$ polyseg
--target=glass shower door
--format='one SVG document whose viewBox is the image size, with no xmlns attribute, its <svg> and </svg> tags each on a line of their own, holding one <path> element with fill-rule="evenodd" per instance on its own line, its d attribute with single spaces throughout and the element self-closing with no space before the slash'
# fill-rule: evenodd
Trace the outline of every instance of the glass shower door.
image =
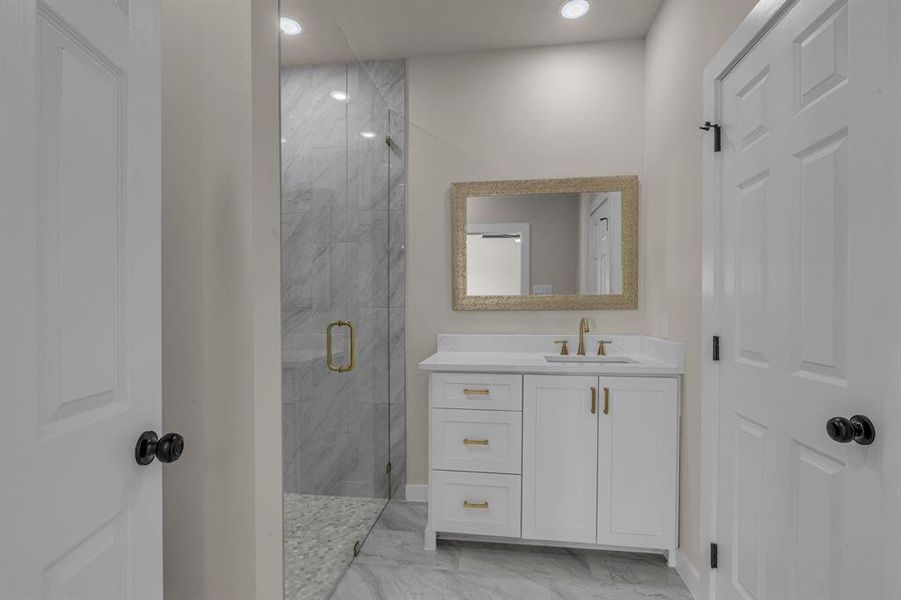
<svg viewBox="0 0 901 600">
<path fill-rule="evenodd" d="M 282 128 L 282 300 L 283 354 L 283 480 L 285 515 L 285 598 L 319 600 L 327 597 L 380 514 L 389 496 L 389 392 L 388 253 L 389 149 L 386 143 L 389 118 L 387 106 L 360 63 L 281 66 Z"/>
</svg>

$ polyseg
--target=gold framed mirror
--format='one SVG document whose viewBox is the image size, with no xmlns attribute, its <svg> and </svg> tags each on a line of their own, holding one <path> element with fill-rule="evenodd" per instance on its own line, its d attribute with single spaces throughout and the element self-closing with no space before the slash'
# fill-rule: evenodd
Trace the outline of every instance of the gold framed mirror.
<svg viewBox="0 0 901 600">
<path fill-rule="evenodd" d="M 638 176 L 612 176 L 557 179 L 452 183 L 452 230 L 453 310 L 464 311 L 509 310 L 629 310 L 638 308 Z"/>
</svg>

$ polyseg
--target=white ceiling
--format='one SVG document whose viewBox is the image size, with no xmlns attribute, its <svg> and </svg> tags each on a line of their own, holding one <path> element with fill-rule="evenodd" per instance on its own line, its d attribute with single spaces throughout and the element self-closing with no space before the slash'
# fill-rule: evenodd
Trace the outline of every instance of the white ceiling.
<svg viewBox="0 0 901 600">
<path fill-rule="evenodd" d="M 299 36 L 282 36 L 282 63 L 288 65 L 351 61 L 355 55 L 363 60 L 406 57 L 500 49 L 640 38 L 645 37 L 662 0 L 591 0 L 591 10 L 584 18 L 568 21 L 559 15 L 560 0 L 281 0 L 282 15 L 294 18 L 302 23 L 305 32 Z"/>
</svg>

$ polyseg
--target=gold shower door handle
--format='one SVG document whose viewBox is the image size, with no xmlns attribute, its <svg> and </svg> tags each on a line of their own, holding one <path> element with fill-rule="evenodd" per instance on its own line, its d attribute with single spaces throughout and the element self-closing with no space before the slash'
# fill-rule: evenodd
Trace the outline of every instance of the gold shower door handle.
<svg viewBox="0 0 901 600">
<path fill-rule="evenodd" d="M 339 373 L 348 372 L 354 369 L 356 358 L 356 342 L 355 329 L 353 323 L 348 320 L 339 320 L 330 322 L 327 327 L 326 338 L 326 351 L 327 365 L 330 371 L 334 371 Z M 343 365 L 335 365 L 333 361 L 333 348 L 332 344 L 333 330 L 336 327 L 347 327 L 349 330 L 349 362 Z"/>
</svg>

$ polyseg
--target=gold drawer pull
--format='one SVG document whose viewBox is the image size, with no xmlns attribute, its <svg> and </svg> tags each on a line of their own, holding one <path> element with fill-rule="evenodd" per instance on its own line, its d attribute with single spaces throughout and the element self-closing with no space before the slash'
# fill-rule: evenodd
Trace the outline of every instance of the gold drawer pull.
<svg viewBox="0 0 901 600">
<path fill-rule="evenodd" d="M 608 387 L 604 387 L 604 404 L 603 413 L 606 415 L 610 414 L 609 413 L 609 399 L 610 391 Z"/>
<path fill-rule="evenodd" d="M 488 439 L 464 439 L 463 441 L 464 445 L 486 446 L 490 444 Z"/>
<path fill-rule="evenodd" d="M 489 395 L 490 391 L 487 389 L 464 389 L 463 391 L 464 395 Z"/>
<path fill-rule="evenodd" d="M 475 502 L 463 501 L 463 507 L 469 509 L 488 509 L 488 501 L 482 502 Z"/>
<path fill-rule="evenodd" d="M 591 405 L 590 412 L 592 415 L 596 414 L 597 404 L 597 391 L 596 387 L 592 386 L 590 387 L 591 393 Z"/>
</svg>

